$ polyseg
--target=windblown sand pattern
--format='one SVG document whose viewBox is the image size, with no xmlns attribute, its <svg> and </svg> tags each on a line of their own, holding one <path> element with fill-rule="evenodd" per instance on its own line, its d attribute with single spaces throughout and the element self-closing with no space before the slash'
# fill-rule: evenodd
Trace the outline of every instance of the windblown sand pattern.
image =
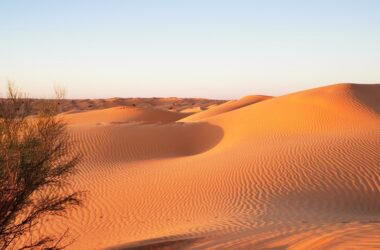
<svg viewBox="0 0 380 250">
<path fill-rule="evenodd" d="M 83 207 L 69 212 L 68 219 L 54 219 L 44 225 L 44 230 L 55 233 L 64 231 L 68 227 L 75 241 L 68 249 L 125 249 L 139 247 L 143 249 L 287 249 L 374 249 L 380 246 L 380 85 L 337 84 L 278 97 L 253 96 L 207 108 L 215 103 L 202 102 L 179 110 L 172 111 L 157 109 L 141 105 L 124 108 L 119 107 L 62 115 L 68 121 L 77 146 L 85 156 L 73 181 L 73 189 L 88 190 L 88 196 Z M 185 112 L 190 108 L 196 110 L 201 107 L 196 114 Z"/>
</svg>

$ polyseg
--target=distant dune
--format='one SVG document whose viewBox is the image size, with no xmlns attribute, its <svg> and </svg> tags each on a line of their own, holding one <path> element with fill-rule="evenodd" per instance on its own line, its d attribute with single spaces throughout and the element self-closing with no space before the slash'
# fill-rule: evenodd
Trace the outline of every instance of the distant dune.
<svg viewBox="0 0 380 250">
<path fill-rule="evenodd" d="M 150 108 L 173 111 L 178 112 L 188 109 L 195 109 L 199 108 L 203 110 L 212 105 L 218 105 L 226 101 L 220 100 L 213 100 L 198 98 L 162 98 L 154 97 L 152 98 L 120 98 L 98 99 L 67 99 L 60 102 L 59 104 L 61 112 L 72 113 L 87 111 L 92 110 L 104 109 L 116 107 L 127 107 L 146 108 Z M 32 105 L 37 109 L 39 105 L 46 101 L 43 99 L 34 99 Z"/>
<path fill-rule="evenodd" d="M 373 249 L 380 246 L 380 84 L 337 84 L 276 97 L 252 96 L 230 102 L 187 99 L 150 99 L 146 101 L 117 99 L 101 101 L 91 100 L 74 103 L 67 101 L 63 104 L 65 111 L 74 110 L 82 112 L 61 114 L 68 122 L 77 147 L 85 156 L 73 181 L 73 189 L 89 191 L 84 207 L 69 212 L 67 218 L 53 219 L 45 223 L 43 230 L 54 233 L 63 232 L 68 226 L 75 241 L 68 249 L 126 249 L 138 247 L 147 249 Z M 88 104 L 95 105 L 87 112 Z"/>
</svg>

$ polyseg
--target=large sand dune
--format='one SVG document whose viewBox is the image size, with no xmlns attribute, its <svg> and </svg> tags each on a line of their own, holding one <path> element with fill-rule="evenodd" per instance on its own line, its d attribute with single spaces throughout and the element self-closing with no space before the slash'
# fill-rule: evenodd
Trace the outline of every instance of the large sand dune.
<svg viewBox="0 0 380 250">
<path fill-rule="evenodd" d="M 124 249 L 138 247 L 176 249 L 190 248 L 195 249 L 373 249 L 380 246 L 380 123 L 380 85 L 338 84 L 277 97 L 258 102 L 255 98 L 223 104 L 182 119 L 185 113 L 131 108 L 123 109 L 117 108 L 62 115 L 71 123 L 70 128 L 78 147 L 85 156 L 73 181 L 73 189 L 89 191 L 84 207 L 70 211 L 68 219 L 55 219 L 45 224 L 44 230 L 48 232 L 63 232 L 68 226 L 72 236 L 77 238 L 68 249 L 92 249 L 107 248 Z M 151 124 L 135 124 L 136 120 Z"/>
</svg>

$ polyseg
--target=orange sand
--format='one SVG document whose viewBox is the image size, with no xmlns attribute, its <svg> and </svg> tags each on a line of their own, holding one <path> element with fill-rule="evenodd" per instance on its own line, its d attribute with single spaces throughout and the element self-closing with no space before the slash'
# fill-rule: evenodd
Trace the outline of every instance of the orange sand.
<svg viewBox="0 0 380 250">
<path fill-rule="evenodd" d="M 232 101 L 186 117 L 190 113 L 143 108 L 115 108 L 62 115 L 70 124 L 70 130 L 85 158 L 73 180 L 73 189 L 89 191 L 84 207 L 69 212 L 69 219 L 56 219 L 46 224 L 44 230 L 54 233 L 62 232 L 69 226 L 72 237 L 77 239 L 68 249 L 93 249 L 110 248 L 115 249 L 138 246 L 165 247 L 169 249 L 286 249 L 373 249 L 380 246 L 380 85 L 338 84 L 273 98 L 252 96 L 238 101 Z M 205 109 L 214 103 L 203 103 Z"/>
<path fill-rule="evenodd" d="M 216 106 L 212 106 L 207 110 L 191 116 L 180 121 L 186 122 L 193 121 L 197 121 L 224 113 L 237 109 L 268 99 L 272 98 L 268 96 L 247 96 L 239 100 L 233 100 Z"/>
<path fill-rule="evenodd" d="M 182 118 L 187 116 L 187 114 L 176 112 L 172 112 L 164 110 L 148 108 L 142 108 L 130 107 L 124 106 L 126 107 L 118 107 L 98 110 L 94 110 L 85 112 L 65 114 L 60 116 L 68 123 L 71 124 L 79 124 L 83 125 L 94 124 L 129 123 L 133 122 L 138 123 L 165 123 L 174 122 Z"/>
</svg>

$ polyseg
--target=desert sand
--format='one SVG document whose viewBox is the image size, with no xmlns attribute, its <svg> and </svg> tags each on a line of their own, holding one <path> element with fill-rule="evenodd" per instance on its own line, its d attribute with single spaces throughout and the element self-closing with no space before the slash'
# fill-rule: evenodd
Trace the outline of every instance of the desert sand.
<svg viewBox="0 0 380 250">
<path fill-rule="evenodd" d="M 226 101 L 220 100 L 214 100 L 198 98 L 174 98 L 176 97 L 164 98 L 155 97 L 151 98 L 121 98 L 99 99 L 64 99 L 59 103 L 60 107 L 62 113 L 76 113 L 80 112 L 111 108 L 116 107 L 127 107 L 146 108 L 150 108 L 179 112 L 185 112 L 192 109 L 197 110 L 202 110 L 206 109 L 210 106 L 216 106 L 225 102 Z M 32 105 L 36 108 L 36 112 L 41 103 L 45 102 L 45 99 L 32 99 Z"/>
<path fill-rule="evenodd" d="M 69 228 L 71 237 L 76 239 L 67 249 L 126 249 L 138 247 L 142 249 L 333 249 L 374 249 L 380 246 L 380 84 L 336 84 L 271 98 L 267 96 L 249 96 L 240 100 L 227 102 L 198 99 L 128 99 L 90 100 L 79 102 L 66 101 L 64 112 L 60 116 L 67 121 L 76 146 L 85 156 L 72 181 L 73 190 L 87 190 L 87 196 L 83 206 L 69 211 L 67 218 L 56 218 L 46 222 L 41 230 L 51 233 L 60 233 Z"/>
</svg>

